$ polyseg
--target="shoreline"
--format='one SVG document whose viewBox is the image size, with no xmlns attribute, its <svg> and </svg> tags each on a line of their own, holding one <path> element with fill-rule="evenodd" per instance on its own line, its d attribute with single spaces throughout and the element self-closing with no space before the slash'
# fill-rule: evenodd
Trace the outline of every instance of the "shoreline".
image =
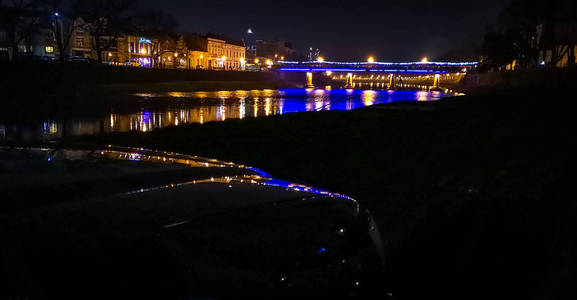
<svg viewBox="0 0 577 300">
<path fill-rule="evenodd" d="M 551 269 L 551 259 L 572 251 L 566 245 L 577 238 L 573 231 L 556 231 L 557 226 L 570 228 L 572 219 L 565 216 L 577 213 L 577 207 L 568 195 L 573 183 L 568 163 L 574 155 L 571 149 L 571 111 L 558 109 L 557 103 L 571 99 L 572 90 L 543 91 L 515 90 L 500 90 L 424 103 L 414 102 L 382 104 L 350 111 L 327 111 L 286 114 L 259 118 L 184 125 L 159 129 L 147 133 L 133 132 L 81 137 L 62 140 L 51 146 L 96 148 L 107 145 L 130 146 L 217 158 L 262 169 L 276 178 L 317 187 L 354 197 L 372 213 L 389 248 L 387 272 L 399 294 L 413 295 L 415 285 L 430 290 L 450 282 L 466 291 L 478 291 L 479 284 L 497 285 L 515 278 L 511 291 L 518 294 L 520 287 L 539 280 L 534 274 L 563 274 L 563 268 Z M 529 289 L 519 297 L 529 296 Z"/>
</svg>

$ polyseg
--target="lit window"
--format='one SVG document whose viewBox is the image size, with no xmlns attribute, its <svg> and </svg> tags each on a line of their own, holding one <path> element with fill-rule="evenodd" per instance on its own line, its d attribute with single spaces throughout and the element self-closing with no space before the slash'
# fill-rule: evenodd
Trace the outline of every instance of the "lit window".
<svg viewBox="0 0 577 300">
<path fill-rule="evenodd" d="M 76 46 L 82 48 L 84 47 L 84 37 L 76 37 Z"/>
<path fill-rule="evenodd" d="M 48 53 L 52 53 L 54 52 L 54 48 L 51 46 L 46 46 L 45 48 L 45 52 Z"/>
</svg>

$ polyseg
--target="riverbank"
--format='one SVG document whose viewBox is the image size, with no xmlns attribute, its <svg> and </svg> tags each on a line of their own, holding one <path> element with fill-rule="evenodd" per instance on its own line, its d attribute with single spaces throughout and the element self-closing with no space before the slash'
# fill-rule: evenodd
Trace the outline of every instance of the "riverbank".
<svg viewBox="0 0 577 300">
<path fill-rule="evenodd" d="M 415 299 L 437 295 L 452 299 L 483 299 L 497 295 L 515 298 L 530 298 L 538 294 L 550 299 L 576 293 L 571 288 L 576 282 L 576 207 L 569 192 L 571 176 L 567 165 L 573 156 L 571 113 L 564 107 L 572 92 L 498 92 L 453 98 L 433 103 L 402 103 L 375 106 L 348 112 L 340 111 L 290 114 L 270 117 L 166 128 L 147 133 L 123 133 L 70 140 L 66 143 L 134 146 L 188 153 L 247 164 L 263 169 L 279 178 L 305 183 L 354 196 L 373 212 L 390 247 L 389 279 L 396 293 L 405 299 Z"/>
<path fill-rule="evenodd" d="M 72 97 L 116 96 L 139 92 L 196 91 L 290 88 L 294 86 L 280 80 L 275 72 L 253 72 L 198 70 L 159 69 L 107 66 L 98 64 L 78 63 L 63 64 L 46 62 L 9 63 L 3 62 L 0 66 L 0 82 L 2 102 L 24 100 L 33 101 L 41 101 L 47 97 L 66 99 Z"/>
</svg>

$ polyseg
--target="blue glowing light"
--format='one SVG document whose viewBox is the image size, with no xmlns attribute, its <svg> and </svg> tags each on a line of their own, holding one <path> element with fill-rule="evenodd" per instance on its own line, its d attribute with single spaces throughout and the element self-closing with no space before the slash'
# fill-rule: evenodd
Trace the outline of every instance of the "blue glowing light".
<svg viewBox="0 0 577 300">
<path fill-rule="evenodd" d="M 57 12 L 55 13 L 54 14 L 55 17 L 59 17 L 61 15 Z"/>
<path fill-rule="evenodd" d="M 335 68 L 281 68 L 280 71 L 289 71 L 310 72 L 324 72 L 328 71 L 335 72 L 366 72 L 366 70 L 362 69 L 355 69 Z"/>
<path fill-rule="evenodd" d="M 305 62 L 287 61 L 279 61 L 278 63 L 281 65 L 297 65 L 320 64 L 346 65 L 351 66 L 366 66 L 372 65 L 395 66 L 412 66 L 417 65 L 448 66 L 457 66 L 461 67 L 470 66 L 477 66 L 479 62 L 402 62 L 398 63 L 388 62 L 376 62 L 372 63 L 362 62 L 332 62 L 326 61 L 322 62 L 312 61 Z"/>
<path fill-rule="evenodd" d="M 325 248 L 321 248 L 320 250 L 319 248 L 318 254 L 321 254 L 326 252 L 328 250 Z"/>
<path fill-rule="evenodd" d="M 330 71 L 334 73 L 340 73 L 338 72 L 347 73 L 360 73 L 364 72 L 387 73 L 448 73 L 448 71 L 440 71 L 421 69 L 368 69 L 370 70 L 362 69 L 335 68 L 280 68 L 280 71 L 293 72 L 325 72 Z"/>
</svg>

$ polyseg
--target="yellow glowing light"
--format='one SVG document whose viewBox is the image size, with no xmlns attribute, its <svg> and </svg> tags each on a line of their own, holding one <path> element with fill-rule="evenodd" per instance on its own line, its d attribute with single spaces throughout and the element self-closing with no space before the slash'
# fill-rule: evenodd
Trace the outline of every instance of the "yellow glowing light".
<svg viewBox="0 0 577 300">
<path fill-rule="evenodd" d="M 421 61 L 423 63 L 425 63 L 429 61 L 428 58 L 429 57 L 423 57 Z"/>
<path fill-rule="evenodd" d="M 203 59 L 204 57 L 205 56 L 201 54 L 200 57 L 200 59 Z"/>
<path fill-rule="evenodd" d="M 280 59 L 283 60 L 286 58 L 283 56 L 282 55 Z"/>
<path fill-rule="evenodd" d="M 367 61 L 369 62 L 367 63 L 374 63 L 375 60 L 374 57 L 370 56 L 372 57 L 369 57 Z"/>
<path fill-rule="evenodd" d="M 178 57 L 178 53 L 175 53 L 174 56 L 177 57 Z"/>
<path fill-rule="evenodd" d="M 147 53 L 145 48 L 142 48 L 141 50 L 141 54 L 144 55 L 148 54 Z"/>
<path fill-rule="evenodd" d="M 112 53 L 108 53 L 108 56 L 111 57 L 112 57 Z"/>
<path fill-rule="evenodd" d="M 317 62 L 324 62 L 325 61 L 324 57 L 320 56 L 317 58 Z"/>
<path fill-rule="evenodd" d="M 266 60 L 266 64 L 270 66 L 271 64 L 272 66 L 272 60 L 268 59 Z"/>
<path fill-rule="evenodd" d="M 226 56 L 222 56 L 221 60 L 222 59 L 224 61 L 226 61 L 227 57 Z"/>
<path fill-rule="evenodd" d="M 326 71 L 326 75 L 329 76 L 333 75 L 332 74 L 332 71 Z"/>
<path fill-rule="evenodd" d="M 255 58 L 254 63 L 257 64 L 259 63 L 259 59 L 257 58 Z"/>
</svg>

